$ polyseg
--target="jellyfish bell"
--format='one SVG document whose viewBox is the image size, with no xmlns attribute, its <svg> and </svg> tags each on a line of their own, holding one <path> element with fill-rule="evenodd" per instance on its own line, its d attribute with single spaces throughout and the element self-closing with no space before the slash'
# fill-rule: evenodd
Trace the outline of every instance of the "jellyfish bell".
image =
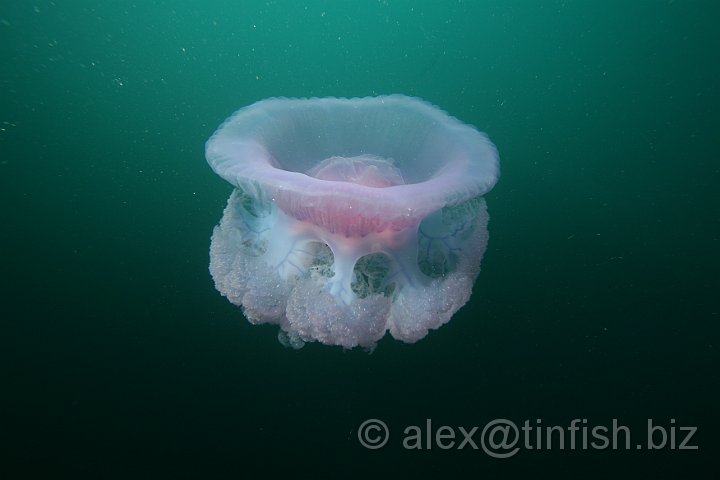
<svg viewBox="0 0 720 480">
<path fill-rule="evenodd" d="M 242 307 L 249 322 L 279 324 L 281 343 L 298 348 L 305 341 L 348 347 L 372 347 L 387 332 L 401 341 L 415 342 L 448 321 L 468 300 L 487 244 L 487 213 L 483 196 L 493 187 L 499 176 L 498 152 L 487 136 L 420 99 L 397 95 L 353 99 L 268 99 L 239 110 L 224 122 L 206 144 L 206 158 L 214 171 L 235 186 L 219 225 L 214 229 L 210 251 L 210 270 L 217 289 L 233 303 Z"/>
</svg>

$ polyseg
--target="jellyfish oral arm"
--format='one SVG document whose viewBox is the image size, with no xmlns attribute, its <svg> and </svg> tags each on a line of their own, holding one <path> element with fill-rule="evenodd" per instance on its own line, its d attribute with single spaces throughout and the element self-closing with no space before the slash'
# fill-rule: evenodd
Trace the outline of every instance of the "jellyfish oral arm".
<svg viewBox="0 0 720 480">
<path fill-rule="evenodd" d="M 392 281 L 400 286 L 405 285 L 427 284 L 431 279 L 423 274 L 417 266 L 418 242 L 417 236 L 418 224 L 413 225 L 401 231 L 386 230 L 359 237 L 331 234 L 324 229 L 309 222 L 297 220 L 278 210 L 273 213 L 274 224 L 267 231 L 268 247 L 266 260 L 282 279 L 287 280 L 291 277 L 301 277 L 308 274 L 318 255 L 317 243 L 325 244 L 332 254 L 332 276 L 327 279 L 326 291 L 348 305 L 357 297 L 352 288 L 355 277 L 355 266 L 362 257 L 375 253 L 382 253 L 388 256 L 390 271 L 386 282 Z"/>
<path fill-rule="evenodd" d="M 246 316 L 254 323 L 279 323 L 284 333 L 279 337 L 282 343 L 297 348 L 310 339 L 346 347 L 361 346 L 370 347 L 387 331 L 400 340 L 414 342 L 449 320 L 453 313 L 468 300 L 487 240 L 485 202 L 480 198 L 431 214 L 421 223 L 400 230 L 387 229 L 362 236 L 349 236 L 331 233 L 321 226 L 291 217 L 269 200 L 260 201 L 237 189 L 230 197 L 222 221 L 213 233 L 210 268 L 218 289 L 234 303 L 243 306 Z"/>
</svg>

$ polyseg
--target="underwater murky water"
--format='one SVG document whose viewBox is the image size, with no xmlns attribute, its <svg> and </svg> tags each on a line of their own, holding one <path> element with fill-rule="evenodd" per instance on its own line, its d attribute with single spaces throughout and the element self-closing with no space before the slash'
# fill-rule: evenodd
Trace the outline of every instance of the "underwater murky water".
<svg viewBox="0 0 720 480">
<path fill-rule="evenodd" d="M 719 7 L 712 2 L 263 1 L 10 1 L 0 6 L 0 162 L 3 325 L 9 326 L 1 375 L 0 468 L 7 478 L 60 477 L 79 472 L 93 477 L 295 475 L 347 477 L 432 475 L 438 476 L 525 477 L 543 471 L 582 477 L 697 476 L 717 448 L 718 242 L 718 34 Z M 489 135 L 501 155 L 502 179 L 487 195 L 489 242 L 470 301 L 447 324 L 413 345 L 384 338 L 372 354 L 312 343 L 297 351 L 278 344 L 276 327 L 253 326 L 214 287 L 208 267 L 208 241 L 233 188 L 210 170 L 204 157 L 204 143 L 231 111 L 268 97 L 363 97 L 395 93 L 421 97 Z M 505 460 L 494 458 L 481 448 L 481 431 L 495 419 L 561 426 L 568 442 L 572 426 L 611 426 L 613 418 L 633 432 L 632 450 L 525 448 Z M 647 448 L 648 419 L 665 428 L 698 427 L 693 450 Z M 412 449 L 414 426 L 431 435 L 445 425 L 459 438 L 479 426 L 466 447 Z M 383 420 L 391 435 L 382 449 L 365 448 L 357 433 L 367 419 Z M 376 271 L 369 262 L 357 290 L 370 289 Z M 365 440 L 380 442 L 381 424 L 374 424 Z M 311 265 L 320 275 L 325 261 Z"/>
</svg>

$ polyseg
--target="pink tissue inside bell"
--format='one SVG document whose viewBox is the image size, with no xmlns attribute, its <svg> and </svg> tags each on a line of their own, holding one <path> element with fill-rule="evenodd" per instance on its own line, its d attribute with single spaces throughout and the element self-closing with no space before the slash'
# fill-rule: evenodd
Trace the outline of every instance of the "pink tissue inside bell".
<svg viewBox="0 0 720 480">
<path fill-rule="evenodd" d="M 379 233 L 387 230 L 394 231 L 402 230 L 418 223 L 419 219 L 407 218 L 388 219 L 377 216 L 368 216 L 363 214 L 359 204 L 347 199 L 329 202 L 319 200 L 316 205 L 298 205 L 297 202 L 285 201 L 280 197 L 278 204 L 288 214 L 301 221 L 308 222 L 321 227 L 330 233 L 343 235 L 347 237 L 365 236 L 372 233 Z M 390 161 L 373 155 L 362 155 L 353 157 L 334 156 L 324 160 L 308 171 L 306 175 L 329 182 L 340 182 L 380 189 L 405 184 L 401 172 Z M 343 190 L 343 184 L 335 186 L 337 190 Z M 368 193 L 372 197 L 372 190 Z"/>
</svg>

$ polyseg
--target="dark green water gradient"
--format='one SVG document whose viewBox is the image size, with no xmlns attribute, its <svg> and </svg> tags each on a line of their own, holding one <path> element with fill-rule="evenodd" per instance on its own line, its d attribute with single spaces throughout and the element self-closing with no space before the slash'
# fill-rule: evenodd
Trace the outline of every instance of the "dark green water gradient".
<svg viewBox="0 0 720 480">
<path fill-rule="evenodd" d="M 709 1 L 670 2 L 256 1 L 8 1 L 0 6 L 0 230 L 3 344 L 0 368 L 0 468 L 3 478 L 61 478 L 74 474 L 96 478 L 236 477 L 283 474 L 303 477 L 529 477 L 710 478 L 718 447 L 719 217 L 718 202 L 718 5 Z M 297 352 L 279 346 L 275 328 L 252 327 L 214 288 L 207 270 L 209 239 L 231 189 L 204 163 L 203 144 L 223 119 L 237 108 L 270 96 L 362 96 L 397 92 L 419 96 L 487 132 L 500 149 L 502 178 L 488 198 L 490 244 L 471 301 L 447 325 L 413 346 L 384 339 L 372 355 L 312 344 Z M 476 451 L 408 451 L 402 448 L 402 429 L 429 419 L 436 425 L 481 426 L 495 418 L 568 425 L 574 417 L 609 426 L 614 417 L 642 436 L 648 417 L 661 424 L 698 425 L 697 451 L 523 451 L 503 461 Z M 357 427 L 367 418 L 382 418 L 392 430 L 389 445 L 378 451 L 365 450 L 357 440 Z"/>
</svg>

